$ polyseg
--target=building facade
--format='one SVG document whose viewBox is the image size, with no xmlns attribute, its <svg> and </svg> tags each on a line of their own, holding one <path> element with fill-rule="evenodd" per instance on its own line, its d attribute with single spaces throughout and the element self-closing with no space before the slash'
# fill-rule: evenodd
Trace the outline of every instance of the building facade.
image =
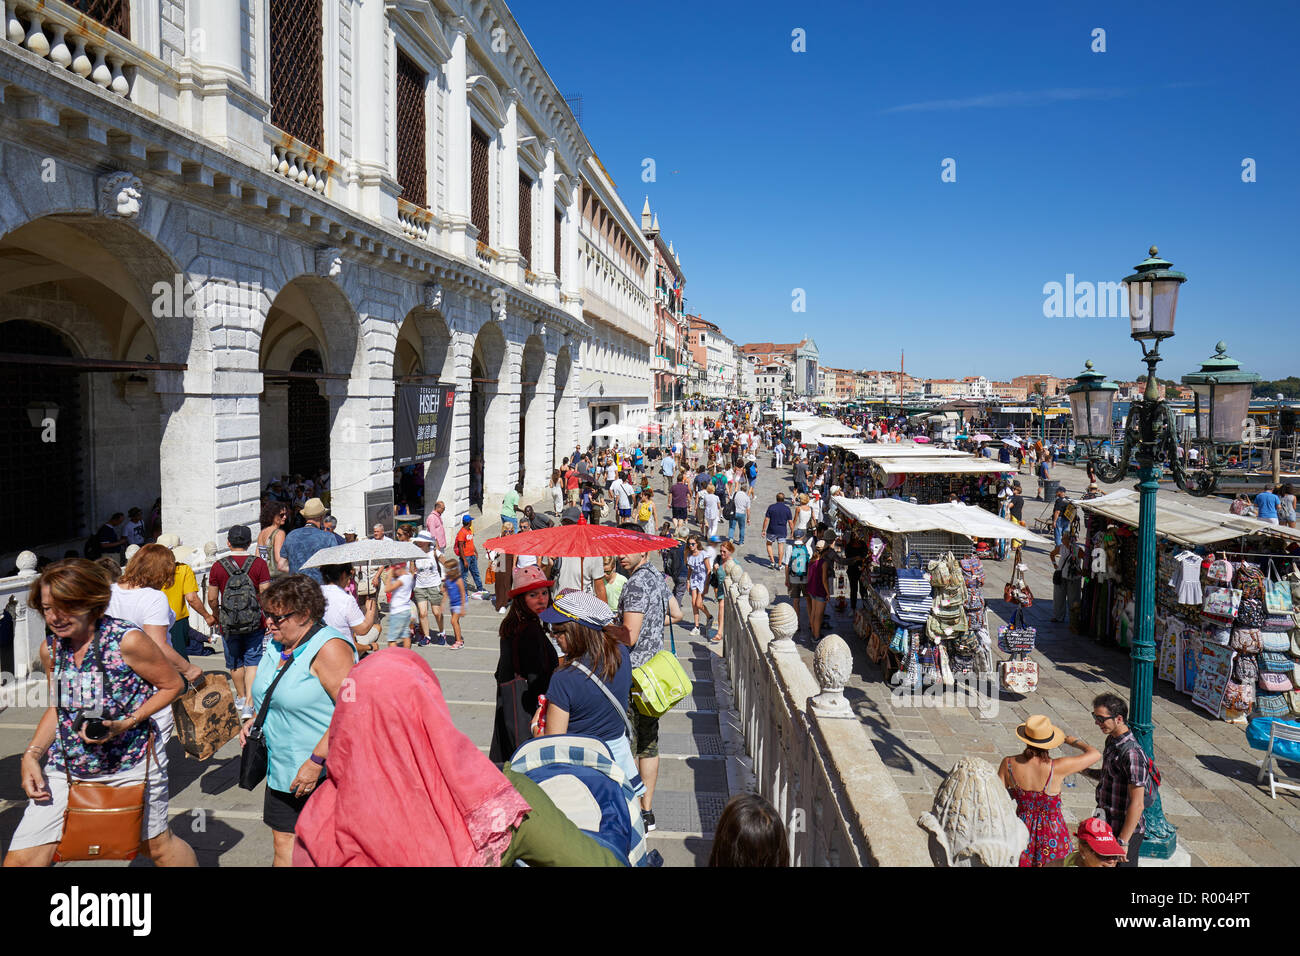
<svg viewBox="0 0 1300 956">
<path fill-rule="evenodd" d="M 653 329 L 646 285 L 651 253 L 570 110 L 501 0 L 317 0 L 232 3 L 162 0 L 96 3 L 98 24 L 62 0 L 10 0 L 0 47 L 0 163 L 0 293 L 7 383 L 3 422 L 12 462 L 0 469 L 0 554 L 75 546 L 111 514 L 160 499 L 164 527 L 190 545 L 222 541 L 232 523 L 257 525 L 261 488 L 282 472 L 330 473 L 331 509 L 344 524 L 360 523 L 392 506 L 395 394 L 401 383 L 441 382 L 455 387 L 449 454 L 426 465 L 425 500 L 443 499 L 454 516 L 470 507 L 471 471 L 485 508 L 518 480 L 540 490 L 554 464 L 590 432 L 588 383 L 603 384 L 633 417 L 648 413 Z M 40 443 L 23 408 L 57 407 L 59 441 Z"/>
<path fill-rule="evenodd" d="M 689 326 L 684 309 L 686 279 L 671 241 L 665 242 L 660 229 L 657 214 L 652 214 L 647 196 L 641 214 L 642 233 L 653 247 L 654 344 L 651 354 L 651 366 L 653 377 L 653 400 L 660 420 L 666 422 L 672 419 L 674 411 L 686 397 L 690 368 Z"/>
<path fill-rule="evenodd" d="M 742 353 L 752 357 L 761 365 L 766 365 L 778 360 L 787 363 L 792 370 L 794 395 L 803 398 L 813 398 L 819 395 L 821 382 L 818 374 L 819 352 L 815 342 L 809 338 L 796 343 L 783 344 L 770 342 L 745 344 L 740 346 Z"/>
</svg>

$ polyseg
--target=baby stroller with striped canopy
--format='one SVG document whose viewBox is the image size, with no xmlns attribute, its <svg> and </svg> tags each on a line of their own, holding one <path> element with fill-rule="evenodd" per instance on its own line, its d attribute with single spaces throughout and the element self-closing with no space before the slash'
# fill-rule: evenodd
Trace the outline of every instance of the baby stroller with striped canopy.
<svg viewBox="0 0 1300 956">
<path fill-rule="evenodd" d="M 628 779 L 603 742 L 595 738 L 575 735 L 555 735 L 534 738 L 521 745 L 511 758 L 510 769 L 532 779 L 560 810 L 581 830 L 632 867 L 659 867 L 664 862 L 657 850 L 648 850 L 637 790 L 640 778 Z"/>
</svg>

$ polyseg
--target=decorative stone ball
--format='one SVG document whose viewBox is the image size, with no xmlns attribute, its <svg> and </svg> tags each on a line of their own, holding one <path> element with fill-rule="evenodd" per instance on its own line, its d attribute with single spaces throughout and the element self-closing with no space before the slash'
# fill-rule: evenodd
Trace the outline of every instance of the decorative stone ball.
<svg viewBox="0 0 1300 956">
<path fill-rule="evenodd" d="M 786 603 L 777 603 L 768 609 L 769 626 L 774 636 L 780 640 L 790 640 L 798 628 L 798 617 L 793 607 Z"/>
<path fill-rule="evenodd" d="M 737 582 L 742 573 L 742 569 L 738 563 L 732 560 L 725 566 L 724 571 L 729 581 Z"/>
<path fill-rule="evenodd" d="M 771 600 L 769 591 L 765 585 L 759 583 L 753 585 L 748 595 L 748 599 L 754 611 L 765 611 L 768 607 Z"/>
<path fill-rule="evenodd" d="M 38 558 L 36 554 L 30 551 L 25 550 L 20 553 L 15 561 L 20 574 L 34 573 L 38 563 Z"/>
<path fill-rule="evenodd" d="M 738 588 L 742 594 L 747 594 L 752 590 L 753 584 L 751 577 L 747 572 L 742 572 L 737 583 Z"/>
<path fill-rule="evenodd" d="M 831 634 L 822 639 L 817 645 L 814 663 L 814 674 L 822 691 L 842 691 L 852 672 L 852 655 L 850 649 L 844 640 L 837 635 Z"/>
</svg>

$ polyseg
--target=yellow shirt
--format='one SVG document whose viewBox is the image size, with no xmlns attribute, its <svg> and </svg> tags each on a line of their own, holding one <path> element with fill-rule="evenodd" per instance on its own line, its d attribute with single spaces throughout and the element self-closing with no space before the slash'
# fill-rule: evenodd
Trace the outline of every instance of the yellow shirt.
<svg viewBox="0 0 1300 956">
<path fill-rule="evenodd" d="M 187 564 L 177 564 L 172 584 L 162 590 L 168 600 L 170 607 L 178 621 L 189 616 L 189 606 L 185 603 L 184 596 L 189 593 L 199 591 L 195 575 L 192 569 Z"/>
</svg>

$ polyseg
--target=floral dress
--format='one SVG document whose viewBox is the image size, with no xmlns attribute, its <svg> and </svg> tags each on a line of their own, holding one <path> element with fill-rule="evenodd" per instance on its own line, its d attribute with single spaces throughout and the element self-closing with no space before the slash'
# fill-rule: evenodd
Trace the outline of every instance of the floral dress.
<svg viewBox="0 0 1300 956">
<path fill-rule="evenodd" d="M 1054 763 L 1042 791 L 1031 791 L 1023 790 L 1014 784 L 1014 777 L 1008 764 L 1008 773 L 1013 779 L 1009 791 L 1016 803 L 1017 815 L 1025 824 L 1029 832 L 1029 842 L 1019 861 L 1019 867 L 1040 867 L 1067 856 L 1071 849 L 1069 830 L 1064 820 L 1060 794 L 1051 795 L 1047 793 L 1054 773 Z"/>
</svg>

